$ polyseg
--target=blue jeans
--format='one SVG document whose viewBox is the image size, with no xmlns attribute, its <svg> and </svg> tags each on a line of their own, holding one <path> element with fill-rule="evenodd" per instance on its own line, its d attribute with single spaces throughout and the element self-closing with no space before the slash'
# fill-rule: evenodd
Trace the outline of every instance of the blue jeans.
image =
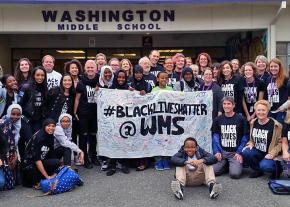
<svg viewBox="0 0 290 207">
<path fill-rule="evenodd" d="M 267 153 L 261 151 L 253 147 L 250 151 L 249 147 L 244 150 L 242 155 L 246 163 L 248 163 L 251 168 L 256 171 L 269 172 L 271 173 L 276 172 L 276 164 L 274 160 L 264 159 L 266 158 L 264 158 Z"/>
<path fill-rule="evenodd" d="M 0 169 L 0 190 L 2 190 L 5 184 L 5 178 L 4 174 L 3 169 Z"/>
</svg>

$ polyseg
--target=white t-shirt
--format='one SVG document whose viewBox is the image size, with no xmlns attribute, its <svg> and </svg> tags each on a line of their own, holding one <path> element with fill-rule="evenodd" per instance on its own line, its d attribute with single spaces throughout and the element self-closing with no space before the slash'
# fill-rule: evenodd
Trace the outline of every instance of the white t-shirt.
<svg viewBox="0 0 290 207">
<path fill-rule="evenodd" d="M 60 73 L 54 70 L 50 73 L 47 73 L 47 84 L 48 90 L 52 88 L 52 87 L 59 86 L 60 84 L 60 83 L 62 76 Z"/>
</svg>

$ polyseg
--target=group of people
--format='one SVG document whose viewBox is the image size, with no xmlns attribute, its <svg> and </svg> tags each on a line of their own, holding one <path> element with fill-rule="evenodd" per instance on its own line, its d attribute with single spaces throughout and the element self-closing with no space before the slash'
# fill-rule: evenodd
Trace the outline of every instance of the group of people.
<svg viewBox="0 0 290 207">
<path fill-rule="evenodd" d="M 288 143 L 290 139 L 290 113 L 285 114 L 289 107 L 290 86 L 281 61 L 275 57 L 269 61 L 262 55 L 257 56 L 255 62 L 248 62 L 241 66 L 237 59 L 213 64 L 209 54 L 204 53 L 199 54 L 194 64 L 190 57 L 185 57 L 182 53 L 178 53 L 170 58 L 166 58 L 163 65 L 158 64 L 160 55 L 158 50 L 152 50 L 148 57 L 142 57 L 134 68 L 129 59 L 120 60 L 113 58 L 107 61 L 106 54 L 98 53 L 95 60 L 87 60 L 84 65 L 84 70 L 79 60 L 72 60 L 65 63 L 62 75 L 54 69 L 55 59 L 50 55 L 45 55 L 42 60 L 42 65 L 34 68 L 28 58 L 21 58 L 16 66 L 14 75 L 8 74 L 3 75 L 0 91 L 0 138 L 0 188 L 7 188 L 7 183 L 16 184 L 18 172 L 20 168 L 23 186 L 34 186 L 42 179 L 49 179 L 55 176 L 55 170 L 62 165 L 81 165 L 89 169 L 96 165 L 101 165 L 101 170 L 106 170 L 107 176 L 111 176 L 119 169 L 126 174 L 130 173 L 128 165 L 134 163 L 138 172 L 146 169 L 152 159 L 148 158 L 141 158 L 132 160 L 122 159 L 114 159 L 98 156 L 96 151 L 97 141 L 97 102 L 96 95 L 99 88 L 139 91 L 141 95 L 163 91 L 161 90 L 190 92 L 211 90 L 213 94 L 212 129 L 212 154 L 203 150 L 192 136 L 187 138 L 178 153 L 171 157 L 154 157 L 156 171 L 170 169 L 170 162 L 176 166 L 175 180 L 170 184 L 175 196 L 179 199 L 183 198 L 183 190 L 185 185 L 199 185 L 204 183 L 209 186 L 211 198 L 216 198 L 221 190 L 221 185 L 215 181 L 215 176 L 229 171 L 230 177 L 236 179 L 241 177 L 243 166 L 248 165 L 254 170 L 249 177 L 258 177 L 267 172 L 272 173 L 272 177 L 278 178 L 282 172 L 281 159 L 288 161 L 290 157 Z M 12 176 L 12 181 L 5 181 L 7 170 Z"/>
</svg>

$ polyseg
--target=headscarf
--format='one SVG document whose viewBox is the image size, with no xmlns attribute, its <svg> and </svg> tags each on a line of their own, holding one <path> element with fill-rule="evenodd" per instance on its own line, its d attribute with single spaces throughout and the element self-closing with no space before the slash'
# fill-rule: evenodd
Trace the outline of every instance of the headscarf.
<svg viewBox="0 0 290 207">
<path fill-rule="evenodd" d="M 123 70 L 122 69 L 118 70 L 115 74 L 113 84 L 111 88 L 113 89 L 117 89 L 126 90 L 128 89 L 127 78 L 126 72 Z M 124 73 L 125 75 L 125 81 L 123 85 L 121 85 L 117 82 L 119 81 L 117 80 L 120 73 Z"/>
<path fill-rule="evenodd" d="M 146 89 L 147 87 L 146 88 L 147 83 L 144 78 L 143 75 L 141 79 L 142 80 L 138 80 L 135 78 L 135 74 L 138 72 L 143 74 L 143 69 L 140 65 L 136 65 L 133 70 L 133 76 L 131 80 L 132 80 L 131 83 L 131 87 L 138 91 L 142 91 L 143 90 L 147 91 Z"/>
<path fill-rule="evenodd" d="M 114 74 L 112 69 L 111 67 L 106 65 L 105 67 L 104 65 L 101 69 L 99 80 L 99 83 L 101 87 L 108 86 L 108 88 L 112 86 L 114 78 Z M 104 75 L 106 69 L 109 69 L 111 71 L 112 75 L 111 79 L 109 81 L 105 80 Z"/>
<path fill-rule="evenodd" d="M 193 72 L 191 68 L 187 67 L 185 67 L 182 71 L 182 77 L 184 81 L 184 83 L 185 81 L 190 88 L 191 88 L 195 87 L 195 80 Z M 188 75 L 188 73 L 192 74 L 192 80 L 188 81 L 185 80 L 184 77 L 187 73 Z"/>
<path fill-rule="evenodd" d="M 53 124 L 56 125 L 56 123 L 53 119 L 49 118 L 45 119 L 42 126 L 42 131 L 43 129 L 46 134 L 45 127 L 48 126 L 49 124 Z"/>
<path fill-rule="evenodd" d="M 20 136 L 21 122 L 21 118 L 15 123 L 13 123 L 14 126 L 16 131 L 15 132 L 15 138 L 14 136 L 16 147 L 18 144 L 18 143 Z M 6 117 L 5 115 L 4 119 L 7 118 L 11 119 L 11 114 L 13 109 L 19 109 L 21 114 L 22 114 L 22 109 L 20 105 L 18 104 L 12 104 L 8 107 Z"/>
<path fill-rule="evenodd" d="M 72 136 L 72 116 L 70 114 L 64 113 L 62 114 L 61 114 L 58 120 L 57 126 L 60 126 L 63 130 L 66 136 L 66 137 L 71 138 Z M 69 127 L 66 129 L 62 128 L 61 125 L 61 121 L 64 117 L 68 117 L 70 121 Z"/>
</svg>

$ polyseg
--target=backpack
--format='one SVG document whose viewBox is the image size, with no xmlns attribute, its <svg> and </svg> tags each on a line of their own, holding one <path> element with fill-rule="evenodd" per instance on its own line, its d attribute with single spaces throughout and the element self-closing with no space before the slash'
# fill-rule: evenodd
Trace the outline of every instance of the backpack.
<svg viewBox="0 0 290 207">
<path fill-rule="evenodd" d="M 269 187 L 274 194 L 285 195 L 290 195 L 290 180 L 270 180 L 268 183 Z"/>
<path fill-rule="evenodd" d="M 70 191 L 76 187 L 77 186 L 82 186 L 83 182 L 79 175 L 73 170 L 69 167 L 67 166 L 63 166 L 58 169 L 56 173 L 58 174 L 54 177 L 55 178 L 49 179 L 41 180 L 40 185 L 41 189 L 46 195 L 53 194 L 58 194 Z"/>
</svg>

